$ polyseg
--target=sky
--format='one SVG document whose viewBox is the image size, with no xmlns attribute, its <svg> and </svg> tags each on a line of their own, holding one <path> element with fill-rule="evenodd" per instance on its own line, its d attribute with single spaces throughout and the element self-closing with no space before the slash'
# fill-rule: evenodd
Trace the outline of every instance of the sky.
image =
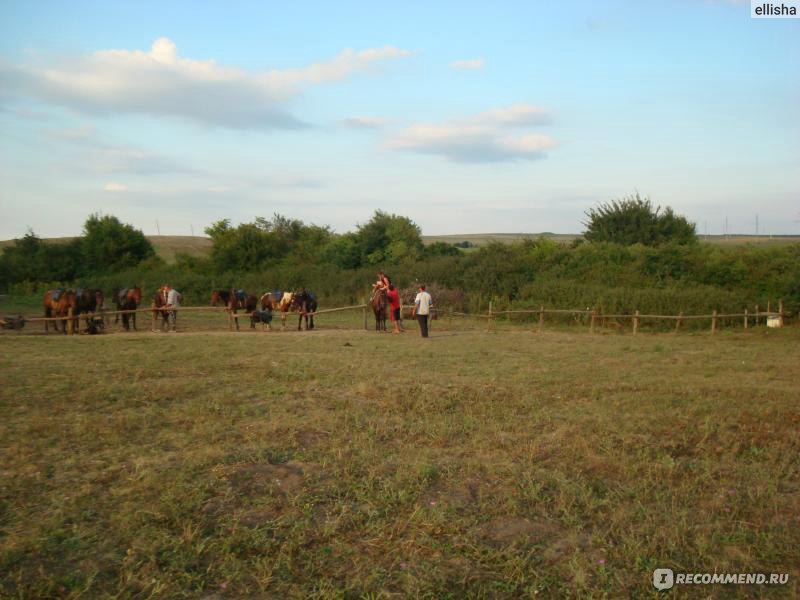
<svg viewBox="0 0 800 600">
<path fill-rule="evenodd" d="M 800 19 L 750 19 L 750 3 L 735 0 L 368 2 L 280 2 L 212 1 L 60 2 L 3 0 L 0 13 L 0 239 L 19 237 L 30 228 L 43 237 L 77 235 L 89 213 L 112 214 L 150 234 L 190 235 L 225 217 L 238 224 L 278 213 L 345 232 L 368 220 L 376 209 L 411 217 L 426 234 L 510 232 L 580 233 L 588 207 L 638 192 L 696 222 L 699 233 L 752 233 L 781 234 L 800 232 Z"/>
</svg>

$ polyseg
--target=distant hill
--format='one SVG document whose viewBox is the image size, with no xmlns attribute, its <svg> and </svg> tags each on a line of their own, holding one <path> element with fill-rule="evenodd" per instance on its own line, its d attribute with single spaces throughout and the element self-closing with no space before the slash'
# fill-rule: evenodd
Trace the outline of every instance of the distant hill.
<svg viewBox="0 0 800 600">
<path fill-rule="evenodd" d="M 546 232 L 542 233 L 493 233 L 434 235 L 422 235 L 424 244 L 439 242 L 454 244 L 466 241 L 477 247 L 486 245 L 493 242 L 511 243 L 527 239 L 548 239 L 561 243 L 569 243 L 581 236 L 577 234 L 557 234 Z M 156 235 L 147 237 L 154 246 L 157 254 L 169 263 L 173 263 L 177 252 L 198 257 L 207 254 L 212 246 L 211 239 L 203 236 L 179 236 Z M 800 235 L 760 236 L 750 235 L 700 236 L 701 241 L 725 245 L 741 245 L 745 244 L 764 245 L 775 245 L 800 243 Z M 68 243 L 74 237 L 60 237 L 45 239 L 52 243 Z M 13 243 L 13 240 L 0 241 L 0 248 Z"/>
<path fill-rule="evenodd" d="M 179 236 L 155 235 L 146 237 L 152 243 L 158 256 L 162 258 L 168 263 L 174 263 L 176 253 L 181 253 L 196 256 L 200 256 L 208 253 L 212 246 L 211 239 L 203 236 Z M 59 237 L 57 238 L 44 238 L 46 242 L 55 243 L 67 243 L 76 238 L 73 237 Z M 12 244 L 13 240 L 0 241 L 0 249 L 4 246 Z"/>
</svg>

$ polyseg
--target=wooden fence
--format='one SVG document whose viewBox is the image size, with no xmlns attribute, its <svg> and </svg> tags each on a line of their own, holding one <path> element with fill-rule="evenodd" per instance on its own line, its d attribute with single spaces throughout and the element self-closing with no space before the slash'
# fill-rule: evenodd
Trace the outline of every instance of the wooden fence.
<svg viewBox="0 0 800 600">
<path fill-rule="evenodd" d="M 538 330 L 543 331 L 546 315 L 589 316 L 589 331 L 594 333 L 599 321 L 606 319 L 630 319 L 633 334 L 637 334 L 642 320 L 675 320 L 674 332 L 678 333 L 683 322 L 691 320 L 710 320 L 710 334 L 717 332 L 720 319 L 741 318 L 744 330 L 752 323 L 757 326 L 761 318 L 777 317 L 783 326 L 783 320 L 787 315 L 780 300 L 778 311 L 761 311 L 757 305 L 753 313 L 744 308 L 743 313 L 718 313 L 715 309 L 711 314 L 689 315 L 665 315 L 641 314 L 638 310 L 631 314 L 603 314 L 599 310 L 561 309 L 546 309 L 543 305 L 538 309 L 520 309 L 495 311 L 490 301 L 487 314 L 475 313 L 467 313 L 445 309 L 432 309 L 435 316 L 459 317 L 485 319 L 489 331 L 500 317 L 515 315 L 538 315 Z M 80 319 L 91 319 L 97 316 L 105 318 L 112 316 L 148 313 L 152 314 L 153 330 L 156 330 L 160 311 L 166 311 L 152 307 L 130 310 L 102 311 L 74 315 L 72 307 L 66 316 L 24 318 L 25 322 L 63 322 L 68 333 L 73 334 L 79 329 Z M 243 312 L 234 313 L 226 307 L 200 306 L 202 307 L 176 307 L 167 311 L 186 312 L 224 312 L 227 316 L 229 329 L 239 329 L 238 318 L 251 318 L 251 313 Z M 283 315 L 314 316 L 339 312 L 362 310 L 364 329 L 368 329 L 368 303 L 349 306 L 318 310 L 311 313 L 285 312 L 273 311 L 275 317 Z M 413 310 L 413 306 L 406 306 L 402 309 L 406 315 Z"/>
</svg>

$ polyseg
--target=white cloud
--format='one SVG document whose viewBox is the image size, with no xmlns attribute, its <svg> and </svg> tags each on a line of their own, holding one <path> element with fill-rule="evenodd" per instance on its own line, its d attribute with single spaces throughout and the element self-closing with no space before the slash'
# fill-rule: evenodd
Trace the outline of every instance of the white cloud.
<svg viewBox="0 0 800 600">
<path fill-rule="evenodd" d="M 471 59 L 461 60 L 455 61 L 450 64 L 451 68 L 459 70 L 482 70 L 485 65 L 485 58 L 477 58 L 475 59 Z"/>
<path fill-rule="evenodd" d="M 495 125 L 516 127 L 514 126 L 528 126 L 545 125 L 552 122 L 552 117 L 550 112 L 546 109 L 532 105 L 522 103 L 507 107 L 492 109 L 473 117 L 470 121 L 481 124 L 493 126 Z"/>
<path fill-rule="evenodd" d="M 529 105 L 522 104 L 509 107 L 495 109 L 458 121 L 451 122 L 414 124 L 389 141 L 388 146 L 394 149 L 439 155 L 456 162 L 491 162 L 540 159 L 546 156 L 545 151 L 557 146 L 557 141 L 547 135 L 518 131 L 509 131 L 513 128 L 543 124 L 550 121 L 549 112 Z"/>
<path fill-rule="evenodd" d="M 126 185 L 116 182 L 109 182 L 105 184 L 103 189 L 107 192 L 122 192 L 128 189 Z"/>
<path fill-rule="evenodd" d="M 378 129 L 388 124 L 389 120 L 384 118 L 365 116 L 348 117 L 341 120 L 340 124 L 347 128 L 356 129 Z"/>
<path fill-rule="evenodd" d="M 220 65 L 215 60 L 198 60 L 181 57 L 174 43 L 167 38 L 158 38 L 148 51 L 116 49 L 98 51 L 87 56 L 55 64 L 35 65 L 0 65 L 0 87 L 5 88 L 7 96 L 35 97 L 46 102 L 96 114 L 130 113 L 177 116 L 222 127 L 263 129 L 304 127 L 304 123 L 286 111 L 285 104 L 305 86 L 341 80 L 353 74 L 367 71 L 385 61 L 408 56 L 410 51 L 390 46 L 360 51 L 346 49 L 331 59 L 299 68 L 251 73 L 235 67 Z"/>
</svg>

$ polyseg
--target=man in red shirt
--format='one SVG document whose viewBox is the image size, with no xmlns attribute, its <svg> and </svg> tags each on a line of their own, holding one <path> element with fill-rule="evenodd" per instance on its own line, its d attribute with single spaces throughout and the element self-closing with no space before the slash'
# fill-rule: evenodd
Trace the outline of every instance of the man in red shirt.
<svg viewBox="0 0 800 600">
<path fill-rule="evenodd" d="M 390 304 L 390 316 L 394 326 L 394 330 L 393 333 L 397 334 L 403 331 L 400 326 L 401 314 L 400 296 L 398 291 L 393 284 L 389 283 L 387 294 L 387 298 Z"/>
</svg>

